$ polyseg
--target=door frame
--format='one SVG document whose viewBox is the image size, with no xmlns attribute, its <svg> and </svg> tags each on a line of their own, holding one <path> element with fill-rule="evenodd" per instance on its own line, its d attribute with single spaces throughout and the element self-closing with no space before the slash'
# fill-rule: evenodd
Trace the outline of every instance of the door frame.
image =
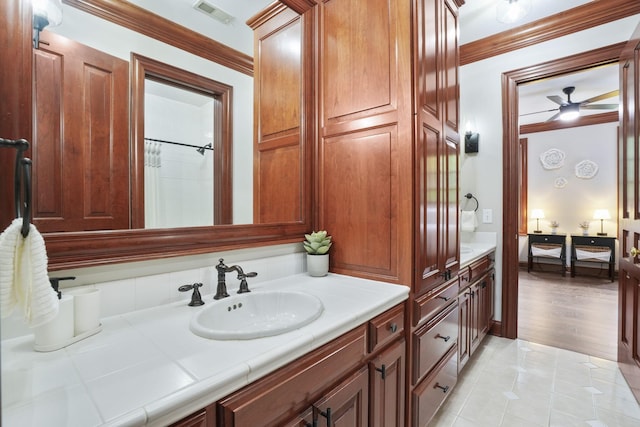
<svg viewBox="0 0 640 427">
<path fill-rule="evenodd" d="M 518 152 L 519 131 L 518 118 L 518 85 L 538 80 L 578 71 L 596 66 L 617 62 L 626 42 L 622 42 L 589 51 L 503 73 L 502 80 L 503 161 L 503 202 L 502 303 L 501 336 L 513 339 L 517 337 L 519 247 L 518 241 L 519 205 L 520 190 L 519 185 L 520 166 Z"/>
</svg>

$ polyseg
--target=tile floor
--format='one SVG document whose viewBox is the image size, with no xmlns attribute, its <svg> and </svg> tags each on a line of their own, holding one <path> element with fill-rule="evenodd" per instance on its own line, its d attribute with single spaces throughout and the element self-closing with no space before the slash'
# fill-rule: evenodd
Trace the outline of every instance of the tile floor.
<svg viewBox="0 0 640 427">
<path fill-rule="evenodd" d="M 539 426 L 570 427 L 576 426 L 607 427 L 640 427 L 640 408 L 619 371 L 615 362 L 566 350 L 520 340 L 511 340 L 492 336 L 488 336 L 458 378 L 458 384 L 429 426 L 434 427 L 519 427 Z"/>
</svg>

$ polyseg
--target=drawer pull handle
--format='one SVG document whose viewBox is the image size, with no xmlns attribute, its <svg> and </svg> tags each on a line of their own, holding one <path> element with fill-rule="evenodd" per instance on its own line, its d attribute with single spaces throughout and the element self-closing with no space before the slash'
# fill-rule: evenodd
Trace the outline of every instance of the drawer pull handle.
<svg viewBox="0 0 640 427">
<path fill-rule="evenodd" d="M 326 418 L 327 422 L 327 427 L 331 427 L 332 423 L 331 418 L 331 408 L 327 408 L 326 411 L 320 411 L 320 415 L 321 415 Z"/>
<path fill-rule="evenodd" d="M 449 300 L 452 297 L 438 296 L 436 297 L 439 299 L 441 299 L 445 301 L 445 302 Z"/>
<path fill-rule="evenodd" d="M 386 365 L 383 364 L 381 367 L 382 368 L 375 368 L 376 370 L 377 371 L 381 373 L 381 379 L 384 380 L 386 379 Z"/>
<path fill-rule="evenodd" d="M 391 323 L 389 326 L 389 330 L 393 333 L 397 332 L 398 328 L 397 324 L 395 323 Z"/>
<path fill-rule="evenodd" d="M 442 386 L 438 383 L 436 383 L 434 387 L 434 388 L 438 388 L 440 389 L 445 393 L 449 390 L 449 386 Z"/>
<path fill-rule="evenodd" d="M 450 336 L 446 336 L 446 337 L 439 334 L 435 336 L 437 337 L 435 338 L 439 338 L 444 340 L 444 342 L 448 342 L 449 341 L 451 337 Z"/>
</svg>

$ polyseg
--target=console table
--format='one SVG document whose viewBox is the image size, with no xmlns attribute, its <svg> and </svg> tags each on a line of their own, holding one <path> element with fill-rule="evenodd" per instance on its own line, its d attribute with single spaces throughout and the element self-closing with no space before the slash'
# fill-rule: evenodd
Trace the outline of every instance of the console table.
<svg viewBox="0 0 640 427">
<path fill-rule="evenodd" d="M 576 262 L 608 264 L 608 268 L 609 278 L 614 282 L 615 254 L 615 245 L 616 237 L 610 236 L 593 236 L 571 235 L 571 277 L 575 277 L 575 268 Z"/>
<path fill-rule="evenodd" d="M 566 272 L 566 234 L 551 234 L 533 233 L 528 235 L 528 267 L 527 271 L 530 272 L 533 266 L 533 259 L 536 257 L 544 258 L 546 260 L 560 261 L 562 275 L 565 276 Z"/>
</svg>

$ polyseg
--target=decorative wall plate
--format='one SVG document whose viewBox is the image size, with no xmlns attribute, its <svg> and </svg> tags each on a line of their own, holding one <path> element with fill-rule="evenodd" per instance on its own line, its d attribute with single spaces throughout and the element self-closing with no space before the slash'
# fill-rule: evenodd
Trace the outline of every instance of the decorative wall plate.
<svg viewBox="0 0 640 427">
<path fill-rule="evenodd" d="M 567 185 L 568 181 L 565 177 L 559 177 L 555 179 L 554 183 L 554 187 L 559 189 L 563 188 Z"/>
<path fill-rule="evenodd" d="M 598 166 L 595 162 L 588 160 L 584 160 L 575 165 L 575 174 L 578 178 L 587 179 L 591 179 L 597 174 L 598 170 Z"/>
<path fill-rule="evenodd" d="M 554 148 L 553 148 L 548 150 L 540 155 L 540 160 L 542 164 L 545 169 L 556 169 L 561 167 L 564 165 L 565 155 L 564 151 Z"/>
</svg>

